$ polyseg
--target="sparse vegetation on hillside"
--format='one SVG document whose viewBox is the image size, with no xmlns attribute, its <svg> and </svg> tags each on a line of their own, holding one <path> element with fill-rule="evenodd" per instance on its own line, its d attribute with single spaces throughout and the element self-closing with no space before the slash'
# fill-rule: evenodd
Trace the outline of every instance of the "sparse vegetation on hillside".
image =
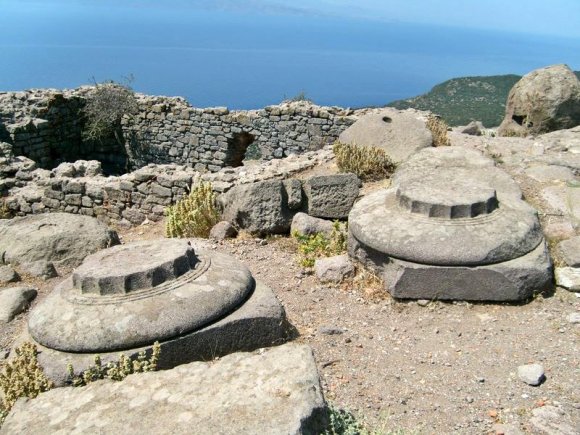
<svg viewBox="0 0 580 435">
<path fill-rule="evenodd" d="M 451 79 L 435 86 L 427 93 L 408 99 L 394 101 L 386 105 L 400 109 L 414 108 L 420 110 L 430 111 L 439 115 L 451 126 L 466 125 L 470 122 L 476 120 L 481 121 L 486 128 L 499 126 L 504 116 L 507 98 L 510 90 L 522 76 L 510 74 L 508 75 L 464 77 Z M 576 76 L 580 79 L 580 71 L 575 71 Z"/>
<path fill-rule="evenodd" d="M 190 194 L 179 201 L 173 206 L 169 206 L 165 211 L 166 217 L 166 237 L 202 237 L 207 238 L 212 227 L 219 222 L 220 214 L 216 207 L 216 195 L 213 191 L 211 183 L 203 181 L 192 187 Z"/>
<path fill-rule="evenodd" d="M 370 181 L 384 179 L 390 177 L 396 168 L 395 164 L 384 150 L 376 147 L 352 145 L 335 142 L 333 149 L 336 159 L 338 168 L 342 172 L 350 172 L 356 174 L 362 181 Z"/>
<path fill-rule="evenodd" d="M 400 109 L 412 108 L 430 111 L 439 115 L 451 126 L 465 125 L 474 120 L 479 120 L 487 127 L 498 126 L 503 119 L 507 97 L 510 90 L 521 77 L 517 75 L 501 75 L 499 76 L 467 77 L 451 79 L 433 87 L 428 93 L 412 98 L 390 102 L 388 106 Z"/>
</svg>

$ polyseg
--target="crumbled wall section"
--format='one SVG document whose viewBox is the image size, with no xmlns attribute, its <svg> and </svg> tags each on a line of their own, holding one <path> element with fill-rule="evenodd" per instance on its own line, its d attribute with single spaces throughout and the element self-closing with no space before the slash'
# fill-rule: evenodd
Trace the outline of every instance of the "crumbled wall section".
<svg viewBox="0 0 580 435">
<path fill-rule="evenodd" d="M 172 163 L 183 164 L 198 170 L 209 170 L 214 172 L 226 166 L 240 166 L 247 149 L 252 143 L 258 147 L 262 158 L 268 160 L 319 149 L 337 139 L 338 135 L 355 121 L 354 112 L 348 109 L 316 106 L 305 102 L 284 103 L 259 110 L 241 111 L 230 111 L 226 108 L 213 108 L 199 109 L 191 107 L 184 99 L 176 98 L 140 96 L 141 111 L 137 116 L 124 119 L 123 128 L 131 159 L 137 168 L 151 162 L 159 164 Z"/>
<path fill-rule="evenodd" d="M 317 106 L 305 101 L 284 103 L 258 110 L 230 111 L 226 108 L 194 108 L 182 98 L 149 96 L 137 94 L 140 110 L 135 116 L 123 118 L 122 125 L 124 145 L 112 140 L 101 143 L 88 143 L 82 139 L 82 112 L 90 86 L 72 90 L 56 90 L 44 89 L 0 93 L 0 140 L 11 144 L 13 155 L 23 155 L 32 159 L 42 168 L 51 169 L 62 162 L 82 159 L 102 161 L 105 172 L 116 173 L 133 170 L 151 164 L 177 164 L 200 170 L 217 171 L 224 167 L 241 165 L 249 146 L 258 148 L 262 158 L 268 160 L 319 149 L 335 140 L 343 130 L 356 121 L 356 113 L 350 109 Z"/>
</svg>

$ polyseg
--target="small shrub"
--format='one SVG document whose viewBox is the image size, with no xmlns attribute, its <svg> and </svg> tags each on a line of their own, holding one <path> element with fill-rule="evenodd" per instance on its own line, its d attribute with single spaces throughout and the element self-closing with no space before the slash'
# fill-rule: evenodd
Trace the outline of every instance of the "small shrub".
<svg viewBox="0 0 580 435">
<path fill-rule="evenodd" d="M 437 147 L 442 146 L 450 146 L 451 144 L 447 132 L 449 127 L 445 121 L 439 117 L 434 115 L 429 115 L 428 119 L 426 124 L 432 134 L 433 138 L 433 146 Z"/>
<path fill-rule="evenodd" d="M 155 342 L 152 349 L 151 357 L 147 359 L 145 351 L 140 352 L 136 360 L 132 360 L 123 354 L 120 355 L 118 361 L 114 362 L 110 362 L 105 365 L 102 364 L 100 356 L 96 354 L 93 365 L 79 375 L 76 375 L 72 364 L 67 365 L 67 371 L 70 383 L 74 386 L 83 386 L 95 381 L 106 378 L 115 381 L 121 381 L 131 374 L 156 371 L 160 353 L 160 347 L 159 342 Z"/>
<path fill-rule="evenodd" d="M 337 166 L 341 172 L 350 172 L 356 174 L 362 181 L 369 181 L 378 180 L 390 177 L 396 168 L 395 164 L 384 150 L 376 147 L 368 146 L 361 146 L 334 142 L 333 150 L 337 160 Z"/>
<path fill-rule="evenodd" d="M 203 237 L 207 238 L 212 227 L 219 222 L 220 215 L 216 207 L 216 196 L 212 189 L 211 183 L 202 181 L 191 189 L 189 195 L 177 202 L 174 206 L 170 206 L 166 208 L 165 213 L 167 218 L 166 223 L 166 237 Z"/>
<path fill-rule="evenodd" d="M 138 105 L 134 92 L 128 84 L 123 84 L 112 81 L 107 81 L 102 83 L 95 83 L 95 87 L 92 93 L 87 96 L 87 101 L 83 111 L 86 119 L 82 134 L 85 140 L 101 141 L 110 137 L 114 137 L 120 143 L 122 143 L 120 128 L 120 123 L 123 116 L 134 114 L 138 111 Z"/>
<path fill-rule="evenodd" d="M 329 237 L 322 233 L 312 235 L 305 235 L 295 232 L 291 235 L 298 241 L 298 249 L 299 255 L 298 259 L 299 263 L 302 267 L 313 267 L 317 258 L 333 256 L 342 254 L 346 252 L 347 242 L 345 233 L 341 230 L 339 221 L 335 221 L 333 225 L 333 229 Z"/>
<path fill-rule="evenodd" d="M 308 97 L 305 91 L 300 91 L 300 92 L 292 97 L 283 99 L 283 102 L 300 102 L 302 101 L 312 103 L 313 101 L 309 98 Z"/>
<path fill-rule="evenodd" d="M 8 205 L 5 200 L 1 199 L 0 200 L 0 219 L 9 219 L 13 217 L 12 212 L 9 208 Z"/>
<path fill-rule="evenodd" d="M 37 357 L 38 351 L 36 346 L 29 342 L 25 342 L 14 350 L 16 357 L 5 365 L 3 373 L 0 373 L 0 388 L 4 396 L 0 401 L 0 424 L 3 422 L 6 416 L 18 398 L 22 397 L 35 398 L 42 392 L 48 391 L 55 385 L 46 377 L 42 368 L 39 364 Z"/>
</svg>

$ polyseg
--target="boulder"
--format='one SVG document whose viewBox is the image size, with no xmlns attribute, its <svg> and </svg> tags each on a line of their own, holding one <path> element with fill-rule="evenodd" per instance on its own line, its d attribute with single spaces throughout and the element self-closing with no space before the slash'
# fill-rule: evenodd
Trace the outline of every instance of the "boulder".
<svg viewBox="0 0 580 435">
<path fill-rule="evenodd" d="M 214 225 L 210 231 L 210 238 L 217 240 L 224 240 L 228 238 L 234 238 L 237 236 L 238 232 L 234 226 L 230 222 L 226 221 L 222 221 Z"/>
<path fill-rule="evenodd" d="M 304 182 L 303 186 L 307 201 L 307 211 L 308 215 L 321 218 L 334 219 L 346 219 L 358 196 L 360 181 L 355 174 L 348 173 L 343 174 L 316 176 L 310 178 Z"/>
<path fill-rule="evenodd" d="M 433 140 L 431 132 L 427 127 L 425 121 L 412 112 L 400 111 L 395 109 L 387 108 L 378 113 L 364 115 L 342 133 L 339 137 L 339 141 L 346 144 L 352 144 L 362 146 L 372 146 L 384 149 L 395 163 L 399 163 L 405 160 L 420 149 L 432 146 Z"/>
<path fill-rule="evenodd" d="M 319 377 L 311 349 L 304 345 L 287 344 L 253 354 L 241 353 L 232 354 L 212 362 L 196 362 L 183 365 L 171 370 L 131 375 L 122 382 L 100 381 L 81 388 L 70 387 L 54 389 L 40 395 L 33 400 L 21 400 L 16 403 L 0 430 L 0 434 L 26 433 L 127 433 L 128 427 L 131 433 L 177 434 L 182 433 L 212 434 L 322 434 L 328 425 L 328 413 L 321 390 Z"/>
<path fill-rule="evenodd" d="M 9 287 L 11 288 L 0 289 L 0 323 L 7 323 L 13 320 L 14 317 L 24 311 L 32 300 L 36 297 L 37 293 L 36 289 L 29 287 Z"/>
<path fill-rule="evenodd" d="M 291 233 L 296 232 L 303 235 L 312 235 L 320 233 L 327 235 L 331 235 L 333 228 L 333 224 L 331 221 L 310 216 L 305 213 L 299 212 L 293 218 L 291 226 Z"/>
<path fill-rule="evenodd" d="M 220 196 L 219 200 L 222 210 L 222 219 L 230 222 L 239 228 L 246 230 L 252 234 L 256 235 L 281 234 L 289 231 L 293 213 L 289 210 L 286 190 L 282 180 L 271 180 L 236 186 Z"/>
<path fill-rule="evenodd" d="M 518 81 L 510 91 L 507 99 L 505 116 L 498 130 L 498 136 L 539 134 L 557 130 L 572 128 L 580 124 L 580 82 L 567 65 L 560 64 L 538 69 L 527 74 Z"/>
<path fill-rule="evenodd" d="M 51 278 L 58 276 L 58 274 L 52 262 L 48 262 L 44 260 L 34 261 L 36 262 L 25 263 L 21 263 L 20 266 L 23 271 L 31 276 L 40 278 L 45 280 Z"/>
<path fill-rule="evenodd" d="M 0 284 L 5 284 L 7 283 L 19 281 L 20 279 L 19 275 L 16 273 L 12 267 L 8 265 L 3 265 L 5 266 L 0 266 Z"/>
<path fill-rule="evenodd" d="M 347 254 L 324 258 L 320 258 L 315 261 L 314 267 L 317 278 L 322 282 L 340 283 L 345 279 L 354 275 L 354 266 Z"/>
<path fill-rule="evenodd" d="M 110 229 L 104 224 L 92 217 L 65 213 L 52 213 L 48 214 L 30 215 L 25 217 L 8 220 L 0 220 L 0 258 L 5 263 L 16 265 L 41 261 L 53 263 L 55 267 L 74 267 L 80 264 L 86 256 L 99 250 L 120 243 L 116 232 Z"/>
<path fill-rule="evenodd" d="M 460 132 L 464 134 L 476 136 L 480 136 L 484 133 L 483 132 L 485 129 L 483 125 L 480 121 L 471 121 L 467 126 L 463 127 L 460 128 Z"/>
<path fill-rule="evenodd" d="M 566 264 L 571 267 L 580 268 L 580 236 L 577 236 L 561 242 L 557 245 L 558 252 Z"/>
</svg>

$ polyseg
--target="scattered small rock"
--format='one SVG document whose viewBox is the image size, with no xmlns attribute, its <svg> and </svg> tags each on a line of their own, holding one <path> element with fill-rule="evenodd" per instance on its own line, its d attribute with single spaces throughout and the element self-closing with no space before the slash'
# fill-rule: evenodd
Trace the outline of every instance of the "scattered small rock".
<svg viewBox="0 0 580 435">
<path fill-rule="evenodd" d="M 326 335 L 339 335 L 344 333 L 344 331 L 340 328 L 332 326 L 324 326 L 319 328 L 319 333 Z"/>
<path fill-rule="evenodd" d="M 8 323 L 13 320 L 15 316 L 23 312 L 29 304 L 37 295 L 37 290 L 30 287 L 11 287 L 1 290 L 0 291 L 0 323 Z"/>
<path fill-rule="evenodd" d="M 580 292 L 580 268 L 566 267 L 556 268 L 555 273 L 556 284 L 561 287 L 574 292 Z"/>
<path fill-rule="evenodd" d="M 529 385 L 533 386 L 537 386 L 541 384 L 545 379 L 544 369 L 542 365 L 538 364 L 529 364 L 527 365 L 523 365 L 518 367 L 518 377 L 524 382 Z"/>
<path fill-rule="evenodd" d="M 347 254 L 342 255 L 317 259 L 314 266 L 316 275 L 321 282 L 329 282 L 340 283 L 346 278 L 354 275 L 354 267 Z"/>
<path fill-rule="evenodd" d="M 12 267 L 8 265 L 3 265 L 5 266 L 0 266 L 0 284 L 4 284 L 12 282 L 16 282 L 20 280 L 20 278 L 18 274 L 12 269 Z"/>
<path fill-rule="evenodd" d="M 580 267 L 580 236 L 577 236 L 561 242 L 557 245 L 557 249 L 566 264 L 571 267 Z"/>
<path fill-rule="evenodd" d="M 429 303 L 430 301 L 427 299 L 419 299 L 417 302 L 418 305 L 424 307 L 426 307 Z"/>
<path fill-rule="evenodd" d="M 58 276 L 58 274 L 55 268 L 53 263 L 42 260 L 34 262 L 21 264 L 22 270 L 31 275 L 37 277 L 44 279 L 44 280 Z"/>
<path fill-rule="evenodd" d="M 237 236 L 238 232 L 234 226 L 228 221 L 221 221 L 212 227 L 210 234 L 210 238 L 216 240 L 223 240 L 229 238 L 234 238 Z"/>
</svg>

